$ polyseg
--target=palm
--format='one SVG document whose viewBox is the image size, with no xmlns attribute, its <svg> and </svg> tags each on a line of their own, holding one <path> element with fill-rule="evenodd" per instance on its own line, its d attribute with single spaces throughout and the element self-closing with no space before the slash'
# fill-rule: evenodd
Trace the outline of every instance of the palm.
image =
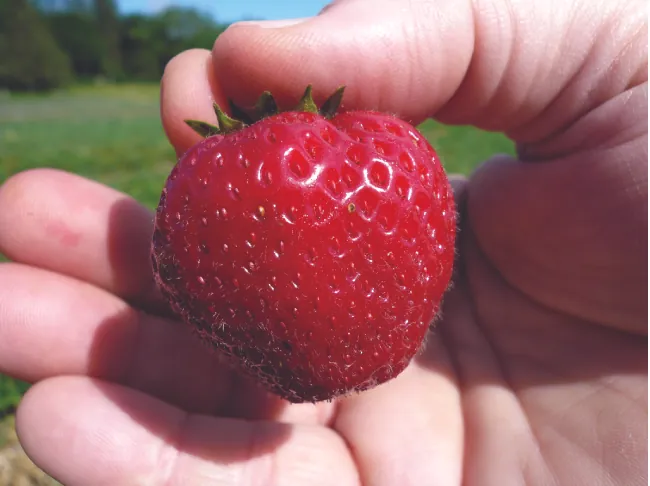
<svg viewBox="0 0 650 486">
<path fill-rule="evenodd" d="M 441 332 L 454 362 L 461 391 L 465 430 L 463 465 L 466 484 L 508 484 L 508 480 L 518 484 L 570 484 L 578 477 L 587 484 L 597 484 L 598 478 L 611 477 L 614 484 L 634 484 L 642 478 L 625 475 L 625 466 L 633 456 L 637 462 L 643 460 L 637 445 L 645 441 L 645 432 L 638 426 L 647 419 L 646 392 L 647 388 L 646 367 L 647 350 L 645 339 L 561 314 L 541 305 L 518 289 L 508 284 L 481 251 L 467 232 L 463 244 L 464 263 L 456 294 L 449 297 L 449 318 Z M 614 446 L 619 450 L 616 454 L 606 453 L 604 449 Z M 623 416 L 621 410 L 630 412 Z"/>
<path fill-rule="evenodd" d="M 65 173 L 42 171 L 15 177 L 0 193 L 7 225 L 29 203 L 45 221 L 23 224 L 3 246 L 20 264 L 0 265 L 0 282 L 7 282 L 0 295 L 6 313 L 0 346 L 5 370 L 38 383 L 25 398 L 17 418 L 22 442 L 41 466 L 68 484 L 128 483 L 145 476 L 147 483 L 200 484 L 207 478 L 230 478 L 231 484 L 244 484 L 246 477 L 264 481 L 275 474 L 290 484 L 469 484 L 530 484 L 567 483 L 578 477 L 591 484 L 603 476 L 627 485 L 642 480 L 647 417 L 646 338 L 622 330 L 641 329 L 643 300 L 634 307 L 642 313 L 605 324 L 572 318 L 537 302 L 550 299 L 508 284 L 502 275 L 512 276 L 511 259 L 503 261 L 490 243 L 497 240 L 476 218 L 489 204 L 467 205 L 461 189 L 462 224 L 455 284 L 445 301 L 442 317 L 423 351 L 400 377 L 374 390 L 330 404 L 287 406 L 226 369 L 180 323 L 155 315 L 159 304 L 151 292 L 147 257 L 151 227 L 151 214 L 113 191 Z M 636 290 L 610 286 L 610 304 Z M 46 447 L 42 444 L 64 444 L 81 440 L 72 462 L 67 448 Z M 61 218 L 80 207 L 85 208 L 64 232 Z M 577 268 L 561 267 L 557 280 L 581 276 Z M 97 468 L 97 460 L 111 456 L 110 468 Z M 472 179 L 469 194 L 480 193 L 481 186 Z M 545 253 L 532 243 L 527 247 L 536 255 Z M 531 278 L 518 287 L 537 288 Z"/>
<path fill-rule="evenodd" d="M 591 483 L 607 474 L 620 483 L 632 484 L 636 477 L 624 477 L 627 461 L 636 456 L 643 431 L 636 425 L 646 417 L 645 341 L 641 338 L 553 311 L 506 283 L 492 263 L 482 254 L 469 227 L 463 227 L 454 289 L 446 297 L 443 319 L 429 337 L 426 347 L 404 374 L 386 385 L 357 396 L 318 405 L 286 405 L 219 364 L 216 357 L 199 346 L 178 323 L 148 316 L 142 326 L 150 331 L 142 341 L 159 336 L 152 345 L 161 361 L 141 360 L 127 373 L 126 382 L 189 412 L 257 421 L 273 420 L 286 425 L 273 426 L 262 438 L 254 439 L 255 427 L 248 428 L 251 437 L 237 439 L 239 461 L 252 460 L 277 448 L 286 439 L 290 426 L 298 427 L 321 447 L 316 453 L 333 464 L 346 464 L 340 479 L 354 485 L 360 479 L 365 484 L 461 484 L 502 484 L 510 478 L 521 478 L 527 484 L 547 484 L 555 478 L 561 485 L 578 476 Z M 197 448 L 191 440 L 180 447 L 183 453 L 200 457 L 208 453 L 211 461 L 224 461 L 223 451 L 211 452 L 209 438 Z M 137 418 L 146 402 L 118 399 L 114 401 Z M 616 445 L 617 454 L 603 454 L 601 443 Z M 628 410 L 623 421 L 619 416 L 620 410 Z M 143 414 L 142 425 L 148 427 Z"/>
<path fill-rule="evenodd" d="M 611 477 L 614 484 L 641 484 L 643 477 L 629 473 L 628 463 L 643 461 L 644 429 L 638 425 L 647 420 L 646 339 L 561 314 L 541 305 L 504 281 L 490 261 L 483 256 L 468 228 L 463 228 L 462 255 L 454 288 L 447 296 L 443 320 L 430 338 L 425 349 L 403 376 L 379 389 L 342 401 L 332 427 L 350 443 L 366 484 L 508 484 L 508 480 L 518 484 L 568 484 L 578 477 L 587 484 L 594 484 L 602 477 Z M 616 446 L 616 453 L 604 453 L 603 446 Z"/>
<path fill-rule="evenodd" d="M 453 290 L 447 295 L 444 317 L 430 337 L 424 351 L 401 377 L 375 390 L 330 404 L 288 406 L 261 391 L 254 384 L 213 363 L 206 374 L 207 363 L 215 358 L 203 350 L 185 380 L 171 382 L 184 388 L 162 386 L 150 391 L 192 411 L 252 420 L 275 420 L 290 424 L 314 426 L 314 440 L 329 436 L 330 450 L 320 450 L 317 454 L 350 464 L 356 461 L 357 470 L 346 479 L 353 485 L 360 478 L 367 484 L 460 484 L 462 476 L 467 484 L 502 484 L 510 478 L 520 478 L 527 484 L 567 483 L 576 475 L 591 483 L 608 474 L 619 483 L 631 484 L 642 479 L 624 476 L 626 462 L 639 453 L 634 447 L 642 431 L 637 427 L 646 415 L 645 340 L 546 309 L 507 284 L 479 250 L 470 234 L 462 242 L 462 256 Z M 258 449 L 267 452 L 280 442 L 285 431 L 281 427 L 251 448 L 247 439 L 240 459 L 253 459 Z M 604 457 L 597 440 L 617 444 L 618 453 Z M 181 356 L 196 355 L 195 342 L 188 340 Z M 332 435 L 331 430 L 349 445 L 351 456 Z M 188 447 L 187 453 L 200 455 L 206 452 Z M 133 380 L 140 381 L 141 370 L 133 370 Z M 204 369 L 201 380 L 191 379 L 200 369 Z M 617 416 L 620 410 L 628 410 L 624 421 Z M 178 369 L 179 363 L 171 361 L 168 367 Z M 217 453 L 211 460 L 223 460 Z"/>
</svg>

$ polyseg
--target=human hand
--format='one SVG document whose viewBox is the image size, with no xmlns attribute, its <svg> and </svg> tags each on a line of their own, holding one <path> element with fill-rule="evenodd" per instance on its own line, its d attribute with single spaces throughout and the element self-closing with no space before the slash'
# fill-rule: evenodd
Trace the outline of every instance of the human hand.
<svg viewBox="0 0 650 486">
<path fill-rule="evenodd" d="M 401 376 L 383 386 L 331 404 L 286 405 L 224 369 L 180 324 L 168 318 L 153 286 L 148 257 L 153 215 L 125 196 L 76 176 L 46 169 L 19 174 L 0 188 L 0 250 L 16 262 L 0 265 L 0 371 L 36 382 L 19 407 L 17 422 L 22 443 L 35 462 L 66 485 L 165 484 L 453 485 L 644 484 L 647 480 L 647 20 L 644 2 L 575 0 L 567 2 L 483 1 L 471 2 L 350 0 L 336 3 L 317 18 L 282 28 L 237 25 L 220 37 L 213 50 L 184 52 L 171 62 L 163 78 L 162 117 L 169 139 L 180 153 L 198 140 L 182 119 L 212 119 L 211 98 L 223 105 L 225 94 L 246 105 L 262 90 L 271 89 L 283 105 L 311 82 L 322 94 L 346 83 L 346 106 L 392 111 L 416 123 L 433 114 L 439 120 L 504 131 L 517 142 L 522 162 L 501 155 L 487 162 L 467 180 L 455 180 L 460 216 L 459 253 L 454 286 L 446 298 L 442 316 L 424 351 Z"/>
</svg>

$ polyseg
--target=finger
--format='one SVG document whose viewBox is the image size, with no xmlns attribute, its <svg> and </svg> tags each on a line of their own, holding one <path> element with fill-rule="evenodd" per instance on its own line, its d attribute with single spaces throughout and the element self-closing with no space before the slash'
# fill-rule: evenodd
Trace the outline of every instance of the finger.
<svg viewBox="0 0 650 486">
<path fill-rule="evenodd" d="M 90 484 L 97 485 L 193 485 L 212 484 L 240 486 L 256 484 L 317 485 L 359 485 L 357 473 L 344 441 L 330 429 L 314 426 L 294 426 L 271 422 L 243 421 L 187 414 L 159 400 L 121 386 L 81 377 L 59 377 L 42 382 L 31 389 L 24 398 L 17 415 L 17 429 L 21 442 L 34 462 L 58 480 L 69 486 Z"/>
<path fill-rule="evenodd" d="M 521 463 L 535 464 L 535 459 L 523 459 L 530 450 L 538 452 L 539 446 L 520 402 L 504 374 L 503 362 L 495 355 L 495 348 L 482 327 L 476 322 L 477 310 L 476 303 L 472 301 L 471 292 L 464 269 L 458 269 L 454 288 L 447 294 L 444 305 L 445 319 L 437 328 L 440 338 L 454 363 L 458 385 L 462 391 L 461 409 L 463 414 L 464 447 L 462 453 L 462 480 L 455 484 L 500 484 L 506 475 L 521 474 Z M 527 334 L 528 339 L 519 338 L 517 348 L 513 350 L 513 355 L 527 355 L 522 352 L 522 342 L 536 349 L 540 345 Z M 508 305 L 507 311 L 497 304 L 492 306 L 496 312 L 510 316 L 516 321 L 521 314 L 514 314 Z M 482 301 L 494 303 L 504 300 L 489 300 L 496 294 L 492 291 L 494 283 L 489 282 L 489 298 L 482 294 Z M 546 331 L 545 335 L 550 342 L 556 337 Z M 468 242 L 467 233 L 463 232 L 462 244 Z M 518 325 L 517 330 L 524 333 L 525 326 Z M 461 248 L 465 257 L 467 244 Z M 461 264 L 466 266 L 468 261 L 464 257 Z M 518 391 L 526 387 L 519 386 Z M 498 449 L 500 454 L 493 454 Z"/>
<path fill-rule="evenodd" d="M 168 138 L 176 150 L 178 155 L 184 153 L 187 149 L 200 140 L 200 136 L 187 126 L 184 120 L 193 119 L 216 124 L 216 116 L 213 109 L 213 103 L 217 102 L 220 106 L 227 106 L 216 79 L 209 50 L 193 49 L 184 52 L 173 58 L 166 66 L 161 85 L 161 113 L 163 126 Z"/>
<path fill-rule="evenodd" d="M 407 9 L 399 0 L 366 1 L 349 0 L 337 2 L 317 17 L 279 28 L 262 22 L 235 24 L 218 38 L 213 49 L 213 63 L 216 75 L 224 93 L 243 103 L 249 103 L 264 90 L 272 90 L 282 103 L 294 102 L 308 83 L 312 83 L 320 97 L 342 84 L 347 85 L 344 105 L 388 111 L 415 122 L 434 114 L 444 122 L 476 125 L 482 128 L 509 132 L 517 141 L 529 143 L 547 139 L 599 105 L 647 79 L 647 14 L 644 2 L 579 0 L 542 2 L 482 0 L 457 2 L 429 1 L 409 2 Z M 170 89 L 180 93 L 185 89 L 178 80 Z M 598 141 L 583 139 L 581 143 L 592 144 Z M 575 18 L 580 18 L 580 28 L 576 28 Z"/>
<path fill-rule="evenodd" d="M 425 348 L 406 370 L 396 378 L 376 388 L 341 401 L 334 426 L 350 443 L 355 445 L 355 456 L 364 484 L 379 486 L 391 486 L 399 484 L 426 484 L 449 486 L 461 484 L 464 440 L 462 408 L 460 393 L 449 357 L 436 330 L 428 338 Z"/>
<path fill-rule="evenodd" d="M 137 304 L 151 309 L 163 307 L 153 279 L 149 255 L 153 221 L 153 214 L 134 200 L 117 191 L 79 176 L 51 169 L 38 169 L 20 173 L 7 180 L 0 188 L 0 252 L 12 260 L 57 272 L 94 284 Z"/>
<path fill-rule="evenodd" d="M 350 443 L 355 444 L 356 460 L 362 475 L 363 483 L 379 486 L 390 486 L 404 483 L 403 471 L 409 471 L 409 479 L 415 484 L 456 485 L 461 483 L 464 441 L 464 433 L 461 398 L 455 371 L 438 329 L 442 325 L 455 324 L 450 322 L 445 324 L 435 324 L 419 354 L 415 357 L 410 366 L 396 378 L 376 388 L 340 401 L 339 410 L 333 425 Z M 457 207 L 462 208 L 465 204 L 467 180 L 463 175 L 450 174 L 449 178 L 453 189 Z M 399 470 L 377 460 L 390 456 L 393 463 L 402 464 Z M 440 318 L 447 319 L 446 310 L 442 309 Z M 395 410 L 399 410 L 399 420 L 395 420 Z"/>
<path fill-rule="evenodd" d="M 336 410 L 332 403 L 291 405 L 266 391 L 251 379 L 243 376 L 222 361 L 217 353 L 199 341 L 187 325 L 139 312 L 115 296 L 101 289 L 69 277 L 40 269 L 12 263 L 0 264 L 0 372 L 32 382 L 60 375 L 88 375 L 130 386 L 194 413 L 219 413 L 227 416 L 249 419 L 274 419 L 288 423 L 327 424 Z"/>
<path fill-rule="evenodd" d="M 435 20 L 432 16 L 419 25 L 414 22 L 415 16 L 422 15 L 416 2 L 411 2 L 410 6 L 415 6 L 412 17 L 408 10 L 394 2 L 353 2 L 337 2 L 324 10 L 319 16 L 303 20 L 299 23 L 280 27 L 264 22 L 247 22 L 235 24 L 217 39 L 213 51 L 213 59 L 216 75 L 227 94 L 242 103 L 251 103 L 263 90 L 270 90 L 282 105 L 289 106 L 296 102 L 307 84 L 313 84 L 316 95 L 321 98 L 343 84 L 347 86 L 343 106 L 372 108 L 391 112 L 418 122 L 432 113 L 431 88 L 427 87 L 428 95 L 422 99 L 423 83 L 435 86 L 458 85 L 463 77 L 459 69 L 435 69 L 429 59 L 422 59 L 433 51 L 423 41 L 421 29 L 427 21 Z M 441 25 L 452 24 L 460 30 L 471 31 L 469 2 L 456 2 L 451 10 L 440 9 L 439 15 L 446 20 Z M 473 38 L 443 27 L 446 43 L 461 43 L 465 48 L 457 52 L 464 55 L 456 62 L 463 65 L 468 64 Z M 421 49 L 422 58 L 415 59 L 410 55 Z M 440 93 L 441 98 L 452 93 Z M 437 45 L 436 49 L 444 49 L 443 45 Z"/>
<path fill-rule="evenodd" d="M 217 356 L 202 346 L 185 325 L 136 311 L 123 301 L 106 291 L 63 275 L 23 265 L 10 263 L 0 265 L 0 372 L 32 382 L 59 375 L 90 375 L 128 385 L 173 403 L 187 410 L 202 413 L 215 413 L 229 396 L 232 380 L 230 372 L 220 364 Z"/>
<path fill-rule="evenodd" d="M 467 215 L 481 249 L 509 283 L 544 305 L 580 318 L 630 331 L 647 333 L 648 256 L 647 167 L 647 136 L 636 140 L 619 149 L 585 155 L 577 155 L 542 164 L 522 164 L 508 157 L 497 157 L 480 169 L 470 181 L 468 188 Z M 619 163 L 627 170 L 620 170 Z"/>
</svg>

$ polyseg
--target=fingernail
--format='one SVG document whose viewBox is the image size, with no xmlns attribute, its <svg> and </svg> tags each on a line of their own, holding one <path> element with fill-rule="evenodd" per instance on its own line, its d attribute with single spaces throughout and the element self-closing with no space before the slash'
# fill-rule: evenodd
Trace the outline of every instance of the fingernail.
<svg viewBox="0 0 650 486">
<path fill-rule="evenodd" d="M 257 26 L 261 28 L 279 28 L 286 27 L 298 24 L 303 22 L 309 19 L 309 17 L 305 18 L 290 19 L 278 20 L 251 21 L 241 21 L 236 23 L 236 25 L 250 25 Z"/>
</svg>

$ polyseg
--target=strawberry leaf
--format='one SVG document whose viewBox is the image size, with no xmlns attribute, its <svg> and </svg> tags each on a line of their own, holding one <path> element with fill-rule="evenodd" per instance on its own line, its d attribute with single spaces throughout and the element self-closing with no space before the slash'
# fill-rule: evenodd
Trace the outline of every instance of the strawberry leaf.
<svg viewBox="0 0 650 486">
<path fill-rule="evenodd" d="M 332 118 L 336 113 L 340 106 L 345 88 L 345 86 L 340 86 L 323 104 L 319 110 L 319 114 L 324 117 L 328 119 Z"/>
<path fill-rule="evenodd" d="M 298 104 L 294 109 L 294 111 L 301 112 L 318 113 L 318 108 L 313 99 L 312 92 L 312 85 L 308 85 L 301 99 Z"/>
<path fill-rule="evenodd" d="M 255 106 L 256 120 L 260 120 L 267 117 L 275 115 L 278 113 L 278 107 L 276 102 L 273 96 L 269 91 L 265 91 L 259 98 Z"/>
<path fill-rule="evenodd" d="M 257 121 L 255 116 L 251 115 L 246 111 L 242 108 L 237 105 L 231 100 L 229 100 L 229 104 L 231 113 L 233 118 L 239 120 L 248 125 L 252 124 Z"/>
<path fill-rule="evenodd" d="M 215 103 L 213 103 L 213 107 L 219 123 L 219 130 L 221 134 L 225 134 L 237 131 L 245 127 L 246 125 L 243 121 L 235 119 L 230 117 Z"/>
<path fill-rule="evenodd" d="M 222 133 L 221 132 L 218 126 L 216 126 L 203 121 L 195 120 L 185 120 L 185 123 L 196 132 L 196 133 L 205 138 Z"/>
</svg>

